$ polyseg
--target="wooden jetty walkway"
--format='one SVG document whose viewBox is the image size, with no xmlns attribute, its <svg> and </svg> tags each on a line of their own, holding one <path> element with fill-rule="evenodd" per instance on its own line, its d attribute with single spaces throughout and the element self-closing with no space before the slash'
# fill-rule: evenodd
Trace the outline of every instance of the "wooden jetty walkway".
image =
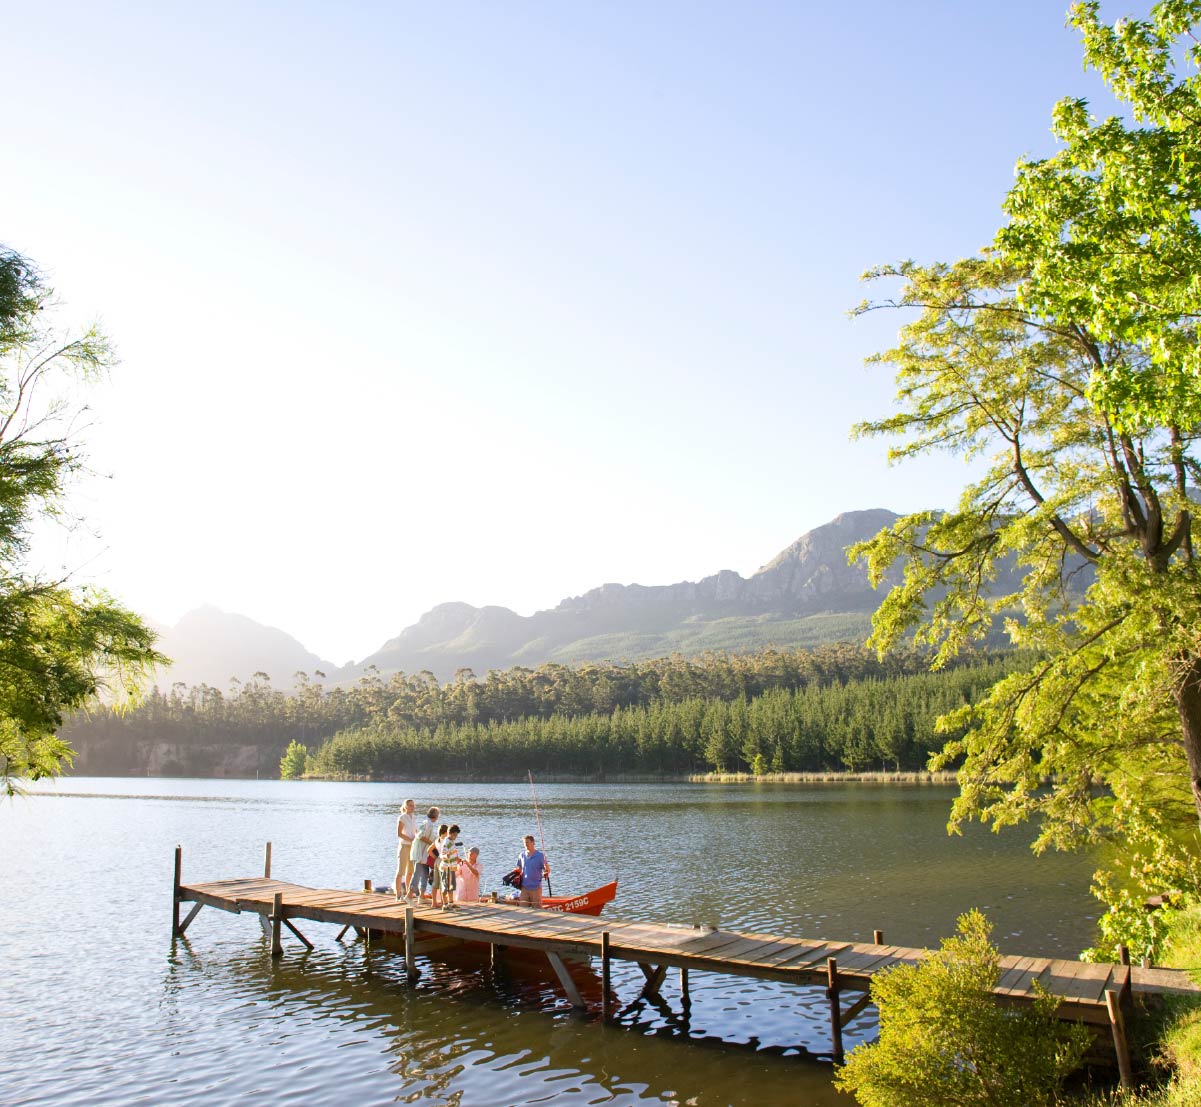
<svg viewBox="0 0 1201 1107">
<path fill-rule="evenodd" d="M 682 999 L 688 1003 L 689 971 L 703 971 L 825 988 L 829 1004 L 834 1058 L 842 1060 L 842 1031 L 871 1002 L 868 993 L 873 975 L 899 964 L 915 964 L 930 955 L 927 950 L 885 944 L 878 930 L 872 944 L 792 938 L 769 934 L 621 920 L 491 904 L 464 904 L 451 911 L 411 905 L 368 889 L 361 892 L 311 888 L 271 879 L 269 843 L 263 876 L 194 884 L 181 884 L 181 850 L 176 850 L 172 934 L 182 936 L 203 906 L 259 916 L 271 936 L 273 955 L 281 955 L 284 929 L 311 950 L 312 944 L 295 925 L 298 919 L 340 925 L 339 939 L 351 928 L 365 938 L 391 934 L 404 941 L 408 980 L 417 979 L 417 957 L 467 941 L 489 945 L 493 964 L 507 947 L 544 952 L 572 1005 L 586 1007 L 561 956 L 599 956 L 602 970 L 602 1015 L 611 1013 L 610 961 L 621 960 L 637 963 L 646 979 L 641 995 L 658 999 L 669 968 L 679 969 Z M 998 1002 L 1021 1005 L 1036 998 L 1036 985 L 1060 999 L 1058 1017 L 1109 1029 L 1123 1082 L 1130 1081 L 1130 1060 L 1124 1025 L 1135 994 L 1199 993 L 1187 974 L 1173 970 L 1034 957 L 1004 956 L 994 993 Z M 187 902 L 194 906 L 181 922 L 180 907 Z M 853 994 L 844 1008 L 842 993 Z"/>
</svg>

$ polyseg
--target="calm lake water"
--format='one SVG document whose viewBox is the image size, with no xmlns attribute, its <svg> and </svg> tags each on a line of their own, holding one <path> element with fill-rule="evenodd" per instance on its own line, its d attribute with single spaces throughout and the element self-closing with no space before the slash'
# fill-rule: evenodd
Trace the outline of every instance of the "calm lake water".
<svg viewBox="0 0 1201 1107">
<path fill-rule="evenodd" d="M 820 990 L 693 973 L 690 1012 L 681 1012 L 676 974 L 669 974 L 660 1006 L 638 1001 L 639 969 L 614 962 L 614 984 L 625 1007 L 611 1026 L 573 1012 L 546 979 L 516 971 L 495 978 L 473 965 L 424 964 L 418 987 L 406 988 L 401 958 L 357 943 L 334 943 L 335 927 L 300 924 L 317 948 L 309 954 L 285 933 L 285 957 L 273 961 L 256 919 L 203 909 L 179 942 L 170 937 L 173 850 L 181 843 L 185 883 L 261 874 L 263 842 L 272 840 L 275 877 L 312 886 L 361 888 L 364 877 L 386 884 L 393 874 L 395 814 L 406 795 L 441 807 L 483 851 L 486 888 L 495 888 L 534 825 L 528 785 L 431 785 L 68 778 L 0 806 L 4 877 L 0 900 L 0 1102 L 28 1104 L 454 1104 L 462 1107 L 516 1104 L 850 1104 L 830 1085 L 828 1008 Z M 745 928 L 810 938 L 870 940 L 875 928 L 891 943 L 935 946 L 970 906 L 986 911 L 1002 952 L 1071 956 L 1090 942 L 1097 907 L 1087 891 L 1093 865 L 1085 857 L 1031 857 L 1027 834 L 946 836 L 949 787 L 894 785 L 558 785 L 538 788 L 556 892 L 575 892 L 620 878 L 614 917 Z M 871 1008 L 848 1030 L 847 1049 L 875 1033 Z"/>
</svg>

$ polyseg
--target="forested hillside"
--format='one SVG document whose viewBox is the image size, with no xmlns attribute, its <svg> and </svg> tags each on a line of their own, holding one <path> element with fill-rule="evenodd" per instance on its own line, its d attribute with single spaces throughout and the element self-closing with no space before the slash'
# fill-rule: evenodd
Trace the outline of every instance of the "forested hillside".
<svg viewBox="0 0 1201 1107">
<path fill-rule="evenodd" d="M 104 712 L 74 718 L 62 732 L 78 752 L 76 773 L 125 774 L 275 776 L 285 749 L 294 741 L 310 750 L 310 771 L 333 777 L 518 776 L 528 768 L 592 775 L 620 771 L 677 774 L 711 768 L 767 768 L 835 770 L 881 767 L 921 768 L 934 747 L 933 719 L 976 695 L 1014 665 L 1012 657 L 974 654 L 954 670 L 930 675 L 924 655 L 907 650 L 881 660 L 863 647 L 834 643 L 809 650 L 768 650 L 752 655 L 709 654 L 693 660 L 677 656 L 624 664 L 546 665 L 490 672 L 483 680 L 467 669 L 440 683 L 429 673 L 366 676 L 349 688 L 325 688 L 302 677 L 294 693 L 282 693 L 263 674 L 224 693 L 208 685 L 154 690 L 140 707 L 126 713 Z"/>
<path fill-rule="evenodd" d="M 603 776 L 628 773 L 678 775 L 711 769 L 768 772 L 805 771 L 919 770 L 942 741 L 933 730 L 937 717 L 976 698 L 1013 667 L 1013 659 L 984 662 L 946 673 L 863 678 L 846 683 L 810 684 L 800 689 L 772 688 L 750 697 L 741 692 L 735 699 L 695 696 L 578 715 L 535 716 L 506 721 L 440 724 L 432 730 L 383 722 L 335 735 L 308 760 L 308 774 L 322 777 L 388 779 L 486 777 L 518 774 L 527 766 L 551 773 Z"/>
</svg>

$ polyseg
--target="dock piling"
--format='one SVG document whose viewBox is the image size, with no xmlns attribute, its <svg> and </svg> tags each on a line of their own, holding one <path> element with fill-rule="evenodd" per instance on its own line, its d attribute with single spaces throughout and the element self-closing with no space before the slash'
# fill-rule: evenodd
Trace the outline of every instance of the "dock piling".
<svg viewBox="0 0 1201 1107">
<path fill-rule="evenodd" d="M 1130 1054 L 1120 1002 L 1120 993 L 1113 989 L 1106 989 L 1105 998 L 1118 1065 L 1121 1084 L 1125 1088 L 1133 1088 L 1134 1084 Z"/>
<path fill-rule="evenodd" d="M 182 846 L 178 844 L 175 848 L 174 864 L 172 934 L 173 937 L 177 937 L 181 934 L 180 927 L 179 911 L 181 899 L 180 894 L 181 880 Z"/>
<path fill-rule="evenodd" d="M 418 975 L 415 962 L 415 933 L 416 923 L 414 907 L 406 904 L 405 911 L 404 939 L 405 947 L 406 976 L 409 983 L 413 984 L 416 980 Z"/>
<path fill-rule="evenodd" d="M 268 840 L 265 844 L 264 855 L 264 879 L 271 879 L 272 850 L 272 843 Z"/>
<path fill-rule="evenodd" d="M 832 957 L 827 959 L 827 995 L 829 999 L 831 1014 L 831 1024 L 833 1044 L 833 1057 L 836 1064 L 842 1064 L 844 1059 L 842 1015 L 839 996 L 840 992 L 838 977 L 837 960 Z"/>
<path fill-rule="evenodd" d="M 602 973 L 602 1018 L 607 1020 L 611 1012 L 610 983 L 611 978 L 610 961 L 610 931 L 605 931 L 601 933 L 600 944 L 601 965 Z"/>
<path fill-rule="evenodd" d="M 271 957 L 282 957 L 283 893 L 276 892 L 273 897 L 273 902 L 271 918 Z"/>
</svg>

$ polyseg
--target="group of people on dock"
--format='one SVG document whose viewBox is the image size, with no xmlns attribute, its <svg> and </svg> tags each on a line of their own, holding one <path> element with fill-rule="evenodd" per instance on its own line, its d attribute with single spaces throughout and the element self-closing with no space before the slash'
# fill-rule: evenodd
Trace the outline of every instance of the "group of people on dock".
<svg viewBox="0 0 1201 1107">
<path fill-rule="evenodd" d="M 397 821 L 397 868 L 393 886 L 396 898 L 419 903 L 428 890 L 433 907 L 452 908 L 459 903 L 479 901 L 482 881 L 479 846 L 473 846 L 463 855 L 458 837 L 461 827 L 440 821 L 442 811 L 436 806 L 428 808 L 426 819 L 418 824 L 415 799 L 407 799 Z M 527 835 L 514 872 L 520 871 L 519 904 L 540 907 L 542 882 L 551 870 L 543 852 L 536 849 L 533 835 Z"/>
</svg>

